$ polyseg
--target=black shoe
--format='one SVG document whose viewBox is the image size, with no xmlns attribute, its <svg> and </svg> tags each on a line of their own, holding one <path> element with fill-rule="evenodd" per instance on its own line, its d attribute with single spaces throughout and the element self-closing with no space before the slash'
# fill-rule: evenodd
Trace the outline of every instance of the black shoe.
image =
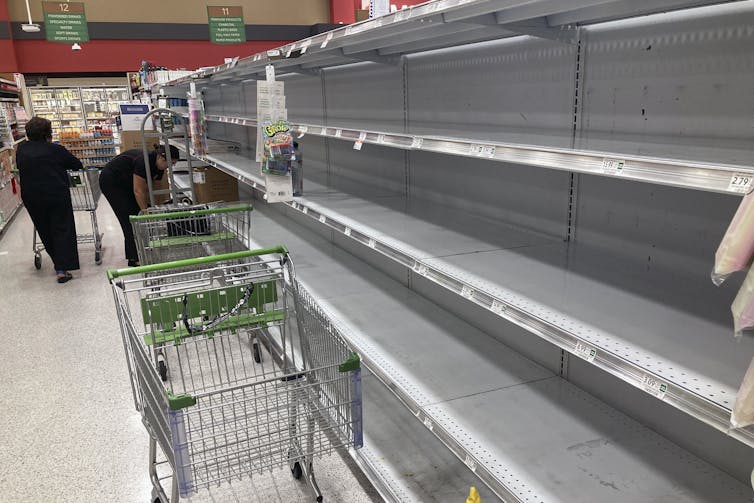
<svg viewBox="0 0 754 503">
<path fill-rule="evenodd" d="M 57 278 L 57 282 L 61 284 L 65 283 L 69 281 L 74 278 L 70 272 L 66 272 L 64 276 L 58 276 Z"/>
<path fill-rule="evenodd" d="M 136 267 L 140 266 L 139 261 L 137 260 L 128 260 L 128 267 Z"/>
</svg>

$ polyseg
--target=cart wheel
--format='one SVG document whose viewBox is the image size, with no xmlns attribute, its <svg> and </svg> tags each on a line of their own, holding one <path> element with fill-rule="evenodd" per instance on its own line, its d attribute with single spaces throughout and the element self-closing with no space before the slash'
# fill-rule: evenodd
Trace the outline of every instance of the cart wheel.
<svg viewBox="0 0 754 503">
<path fill-rule="evenodd" d="M 159 361 L 158 362 L 158 372 L 162 381 L 164 382 L 167 381 L 167 367 L 166 363 L 162 360 L 161 360 Z"/>
<path fill-rule="evenodd" d="M 41 256 L 37 255 L 35 255 L 34 260 L 34 265 L 37 270 L 40 270 L 42 265 L 41 262 Z"/>
<path fill-rule="evenodd" d="M 254 342 L 252 345 L 254 362 L 255 361 L 257 363 L 261 363 L 261 359 L 262 360 L 258 342 Z"/>
<path fill-rule="evenodd" d="M 101 265 L 102 261 L 101 253 L 100 251 L 96 251 L 95 254 L 95 264 L 97 265 Z"/>
<path fill-rule="evenodd" d="M 301 466 L 299 462 L 295 462 L 295 463 L 291 469 L 292 475 L 296 480 L 301 479 L 303 472 Z"/>
</svg>

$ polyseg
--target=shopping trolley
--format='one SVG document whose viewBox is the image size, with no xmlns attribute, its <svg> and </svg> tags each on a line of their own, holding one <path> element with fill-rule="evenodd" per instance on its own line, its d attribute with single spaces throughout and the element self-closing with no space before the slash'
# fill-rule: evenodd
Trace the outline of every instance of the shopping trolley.
<svg viewBox="0 0 754 503">
<path fill-rule="evenodd" d="M 279 247 L 156 264 L 108 272 L 120 324 L 135 404 L 150 434 L 150 475 L 153 485 L 153 502 L 170 503 L 245 476 L 288 466 L 295 478 L 305 477 L 319 501 L 323 501 L 313 473 L 313 457 L 339 449 L 358 448 L 363 444 L 360 360 L 308 294 L 296 281 L 292 262 L 285 247 Z M 172 482 L 169 499 L 158 474 L 157 444 L 171 469 Z M 168 379 L 164 383 L 160 380 L 157 355 L 162 350 L 168 359 Z M 252 341 L 257 338 L 263 341 L 259 360 L 253 356 Z"/>
<path fill-rule="evenodd" d="M 102 261 L 102 235 L 99 231 L 96 212 L 101 194 L 99 183 L 99 169 L 86 169 L 79 171 L 68 171 L 71 200 L 74 212 L 80 211 L 90 212 L 92 233 L 77 234 L 77 240 L 78 244 L 93 243 L 95 248 L 95 264 L 100 265 Z M 37 232 L 35 227 L 33 237 L 34 266 L 38 270 L 42 268 L 41 253 L 45 250 L 44 245 L 38 243 Z"/>
<path fill-rule="evenodd" d="M 133 228 L 140 262 L 144 265 L 197 257 L 229 253 L 248 249 L 252 206 L 247 204 L 231 203 L 210 203 L 189 207 L 161 206 L 150 208 L 143 214 L 131 216 L 130 220 Z"/>
</svg>

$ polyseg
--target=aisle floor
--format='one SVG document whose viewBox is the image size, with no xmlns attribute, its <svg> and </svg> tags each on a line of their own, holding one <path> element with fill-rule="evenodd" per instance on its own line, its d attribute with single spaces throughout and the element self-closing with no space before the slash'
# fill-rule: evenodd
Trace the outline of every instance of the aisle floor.
<svg viewBox="0 0 754 503">
<path fill-rule="evenodd" d="M 44 253 L 42 270 L 35 270 L 31 250 L 32 224 L 24 210 L 0 237 L 0 313 L 3 355 L 0 365 L 0 380 L 4 387 L 0 399 L 3 427 L 0 431 L 0 503 L 106 501 L 110 503 L 149 502 L 151 487 L 147 471 L 148 437 L 134 406 L 110 288 L 105 276 L 106 269 L 123 266 L 122 235 L 111 209 L 103 199 L 98 212 L 104 249 L 102 266 L 95 265 L 93 245 L 80 244 L 81 270 L 74 273 L 74 280 L 64 285 L 56 284 L 50 258 Z M 221 488 L 192 499 L 204 501 L 289 502 L 314 500 L 305 484 L 293 480 L 287 468 L 228 488 Z M 335 454 L 316 461 L 315 472 L 326 501 L 372 502 L 380 500 L 375 491 L 351 463 Z M 78 232 L 86 232 L 89 227 L 87 214 L 77 213 Z"/>
</svg>

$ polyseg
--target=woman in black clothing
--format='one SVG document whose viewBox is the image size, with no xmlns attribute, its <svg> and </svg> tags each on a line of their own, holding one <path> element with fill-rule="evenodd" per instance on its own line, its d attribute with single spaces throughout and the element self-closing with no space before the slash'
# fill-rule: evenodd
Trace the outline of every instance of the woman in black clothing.
<svg viewBox="0 0 754 503">
<path fill-rule="evenodd" d="M 52 260 L 55 268 L 58 282 L 63 284 L 73 278 L 70 271 L 79 269 L 79 262 L 76 231 L 69 186 L 68 170 L 83 170 L 82 163 L 63 146 L 52 143 L 52 130 L 50 120 L 38 117 L 34 117 L 26 123 L 26 133 L 28 140 L 19 144 L 16 155 L 16 163 L 20 173 L 21 197 L 45 248 Z"/>
<path fill-rule="evenodd" d="M 146 165 L 142 150 L 135 149 L 124 152 L 113 159 L 102 169 L 99 180 L 102 193 L 110 204 L 118 219 L 124 235 L 125 243 L 125 254 L 129 266 L 138 266 L 138 256 L 132 228 L 129 217 L 135 215 L 149 206 L 149 197 Z M 160 180 L 168 166 L 165 146 L 158 146 L 147 156 L 153 180 Z M 171 159 L 175 164 L 179 157 L 179 150 L 171 145 L 170 150 Z"/>
</svg>

